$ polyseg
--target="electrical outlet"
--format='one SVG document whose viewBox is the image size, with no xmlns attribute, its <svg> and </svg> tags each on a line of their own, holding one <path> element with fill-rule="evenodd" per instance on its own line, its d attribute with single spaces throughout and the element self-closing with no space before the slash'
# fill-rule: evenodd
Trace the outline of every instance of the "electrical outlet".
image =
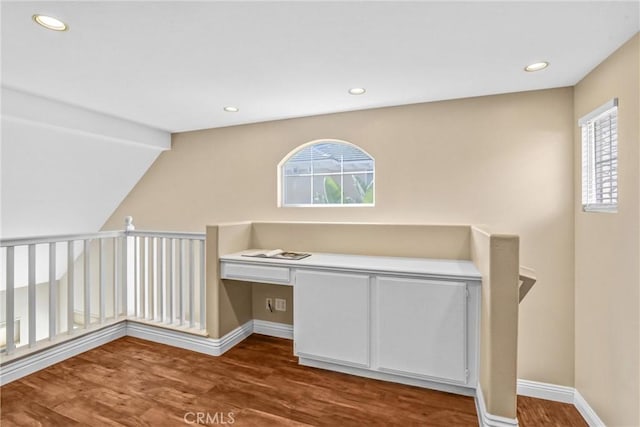
<svg viewBox="0 0 640 427">
<path fill-rule="evenodd" d="M 265 307 L 267 311 L 273 311 L 273 302 L 272 298 L 266 298 Z"/>
<path fill-rule="evenodd" d="M 278 311 L 286 311 L 286 299 L 275 298 L 275 310 Z"/>
</svg>

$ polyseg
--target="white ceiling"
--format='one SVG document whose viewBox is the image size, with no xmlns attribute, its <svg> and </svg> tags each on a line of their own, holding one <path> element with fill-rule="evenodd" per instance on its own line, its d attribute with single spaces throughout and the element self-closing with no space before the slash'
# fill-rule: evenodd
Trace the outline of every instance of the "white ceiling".
<svg viewBox="0 0 640 427">
<path fill-rule="evenodd" d="M 572 85 L 640 29 L 639 2 L 399 2 L 93 2 L 4 2 L 2 6 L 2 77 L 4 86 L 55 99 L 172 132 L 368 108 Z M 57 33 L 43 29 L 32 22 L 33 13 L 53 14 L 71 26 L 69 32 Z M 549 69 L 536 73 L 524 73 L 524 65 L 541 60 L 551 61 Z M 361 96 L 348 95 L 348 88 L 365 86 L 367 93 Z M 225 113 L 222 109 L 226 104 L 240 107 L 239 113 Z"/>
</svg>

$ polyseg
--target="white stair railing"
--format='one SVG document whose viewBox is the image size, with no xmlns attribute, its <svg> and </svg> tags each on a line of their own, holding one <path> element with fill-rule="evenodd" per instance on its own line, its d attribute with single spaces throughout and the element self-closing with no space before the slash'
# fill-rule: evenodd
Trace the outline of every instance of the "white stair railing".
<svg viewBox="0 0 640 427">
<path fill-rule="evenodd" d="M 129 231 L 128 235 L 133 241 L 134 262 L 133 285 L 130 289 L 132 299 L 130 318 L 160 323 L 165 325 L 193 329 L 204 330 L 206 310 L 205 303 L 205 235 L 200 233 L 155 232 L 147 231 Z"/>
<path fill-rule="evenodd" d="M 206 309 L 205 286 L 205 235 L 201 233 L 187 233 L 135 231 L 131 217 L 126 217 L 124 231 L 104 232 L 89 234 L 46 236 L 0 240 L 0 259 L 5 270 L 0 279 L 0 351 L 6 356 L 12 355 L 19 349 L 21 354 L 50 344 L 61 336 L 78 334 L 126 319 L 156 324 L 175 329 L 190 330 L 205 334 Z"/>
</svg>

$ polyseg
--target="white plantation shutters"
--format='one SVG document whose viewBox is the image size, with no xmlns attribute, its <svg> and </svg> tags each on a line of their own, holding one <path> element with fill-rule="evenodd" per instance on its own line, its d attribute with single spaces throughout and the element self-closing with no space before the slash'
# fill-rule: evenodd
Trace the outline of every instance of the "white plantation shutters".
<svg viewBox="0 0 640 427">
<path fill-rule="evenodd" d="M 610 101 L 579 120 L 582 133 L 582 206 L 584 211 L 609 212 L 616 212 L 618 200 L 618 160 L 617 137 L 618 130 L 617 121 L 617 98 Z"/>
</svg>

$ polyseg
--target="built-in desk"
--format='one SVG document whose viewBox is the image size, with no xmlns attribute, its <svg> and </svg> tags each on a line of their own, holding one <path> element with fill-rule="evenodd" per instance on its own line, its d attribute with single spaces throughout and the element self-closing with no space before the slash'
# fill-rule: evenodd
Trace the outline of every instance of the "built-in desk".
<svg viewBox="0 0 640 427">
<path fill-rule="evenodd" d="M 478 347 L 481 275 L 471 261 L 369 256 L 341 254 L 315 253 L 301 260 L 285 260 L 242 256 L 246 251 L 220 257 L 221 278 L 294 286 L 294 350 L 301 364 L 393 381 L 467 394 L 474 394 L 478 375 Z"/>
</svg>

